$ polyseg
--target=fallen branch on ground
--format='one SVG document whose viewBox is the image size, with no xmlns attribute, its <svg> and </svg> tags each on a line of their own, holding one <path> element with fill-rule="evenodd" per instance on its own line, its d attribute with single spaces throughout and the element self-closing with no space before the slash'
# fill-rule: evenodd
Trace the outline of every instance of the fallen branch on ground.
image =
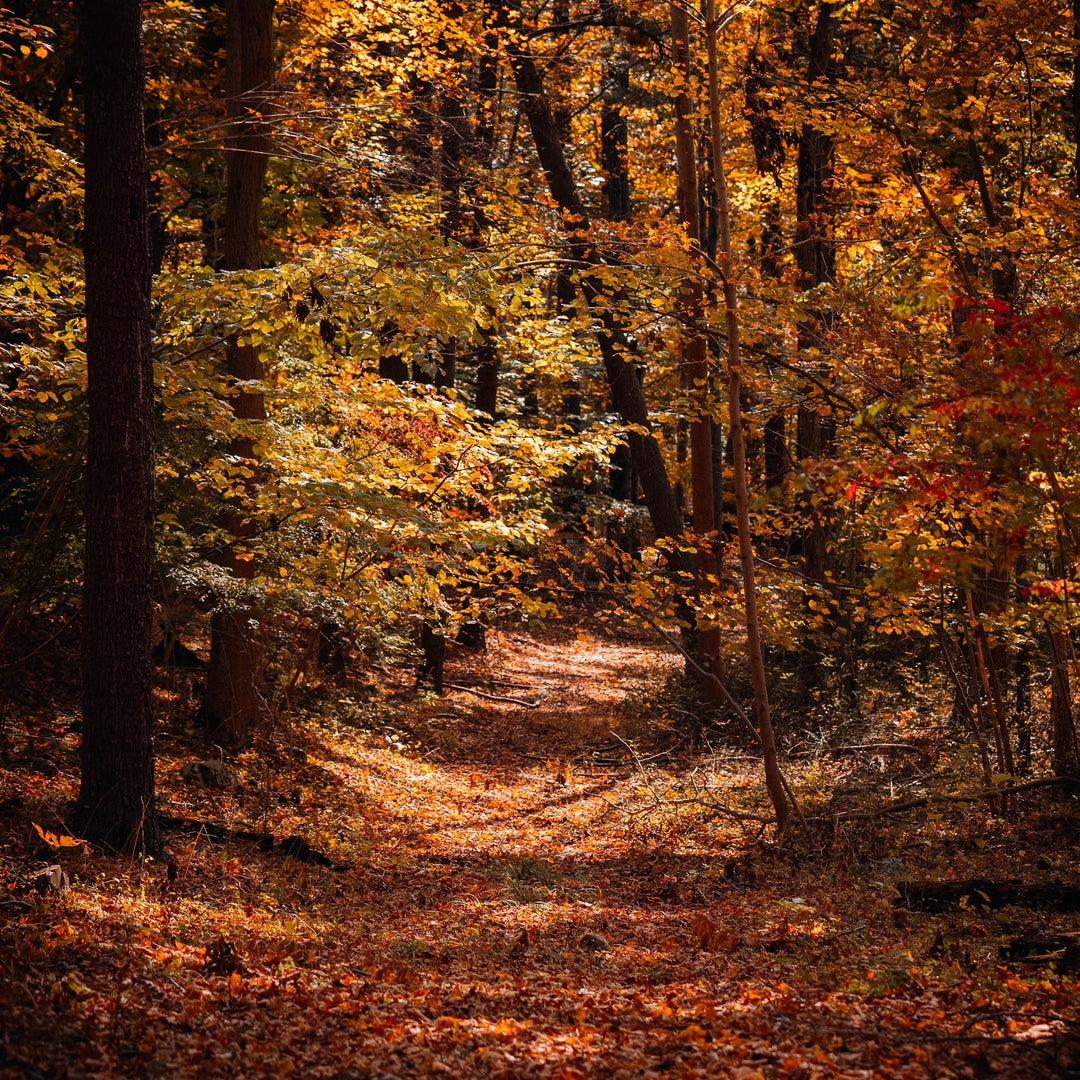
<svg viewBox="0 0 1080 1080">
<path fill-rule="evenodd" d="M 537 708 L 540 704 L 542 699 L 538 697 L 535 701 L 531 702 L 512 697 L 492 694 L 461 684 L 447 684 L 445 688 L 470 693 L 482 698 L 495 701 L 514 704 L 531 709 Z"/>
<path fill-rule="evenodd" d="M 1059 785 L 1080 787 L 1080 778 L 1066 777 L 1046 777 L 1020 784 L 989 789 L 963 795 L 921 796 L 865 811 L 849 811 L 834 813 L 823 813 L 808 815 L 805 820 L 810 823 L 866 821 L 931 805 L 977 802 Z M 708 797 L 710 807 L 734 819 L 775 825 L 775 817 L 746 814 L 728 807 L 718 801 L 702 775 L 702 789 Z M 695 784 L 692 773 L 691 784 Z"/>
<path fill-rule="evenodd" d="M 963 795 L 922 796 L 866 811 L 851 811 L 834 814 L 821 814 L 810 816 L 809 821 L 868 821 L 884 816 L 931 805 L 982 801 L 1026 792 L 1042 788 L 1062 785 L 1080 786 L 1080 779 L 1069 777 L 1046 777 L 1016 785 L 997 787 Z"/>
<path fill-rule="evenodd" d="M 230 840 L 245 841 L 256 845 L 260 851 L 293 858 L 308 864 L 316 864 L 338 871 L 347 869 L 347 864 L 336 864 L 324 854 L 313 848 L 301 836 L 291 835 L 278 842 L 272 833 L 226 827 L 213 822 L 163 815 L 158 815 L 162 829 L 180 829 L 198 826 L 198 836 L 205 835 L 212 841 L 219 842 Z"/>
</svg>

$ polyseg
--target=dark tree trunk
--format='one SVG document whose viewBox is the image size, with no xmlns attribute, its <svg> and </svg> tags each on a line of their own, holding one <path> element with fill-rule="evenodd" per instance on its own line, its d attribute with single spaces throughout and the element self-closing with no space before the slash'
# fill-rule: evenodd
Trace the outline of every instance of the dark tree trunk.
<svg viewBox="0 0 1080 1080">
<path fill-rule="evenodd" d="M 792 471 L 792 462 L 787 443 L 787 416 L 782 407 L 764 422 L 764 484 L 766 491 L 781 487 Z M 761 237 L 762 254 L 760 263 L 762 276 L 775 281 L 783 275 L 779 250 L 781 242 L 780 215 L 781 211 L 779 198 L 771 200 L 763 221 Z"/>
<path fill-rule="evenodd" d="M 496 138 L 496 122 L 499 98 L 499 28 L 502 12 L 497 4 L 494 11 L 487 5 L 484 10 L 485 29 L 477 77 L 477 119 L 474 130 L 474 153 L 477 161 L 489 172 L 494 166 Z M 494 329 L 489 326 L 481 330 L 481 340 L 476 350 L 476 379 L 475 404 L 477 409 L 495 419 L 498 412 L 498 400 L 500 357 L 496 346 Z M 478 205 L 474 210 L 475 233 L 479 236 L 485 223 L 483 210 Z"/>
<path fill-rule="evenodd" d="M 511 42 L 507 47 L 519 94 L 520 107 L 528 119 L 534 143 L 553 198 L 574 223 L 569 242 L 572 252 L 586 265 L 602 266 L 603 258 L 587 238 L 591 217 L 580 197 L 566 158 L 553 114 L 545 96 L 543 82 L 533 58 L 519 44 Z M 612 296 L 605 294 L 600 282 L 587 273 L 580 282 L 583 295 L 596 314 L 601 328 L 597 338 L 611 391 L 614 408 L 624 422 L 648 428 L 650 422 L 643 390 L 635 369 L 633 344 L 611 313 Z M 627 438 L 632 462 L 639 478 L 645 503 L 657 536 L 678 536 L 682 531 L 682 519 L 657 440 L 645 433 L 628 433 Z M 686 560 L 673 555 L 675 565 L 685 565 Z"/>
<path fill-rule="evenodd" d="M 409 367 L 401 352 L 396 346 L 396 336 L 399 328 L 391 321 L 383 324 L 379 332 L 379 342 L 378 373 L 380 377 L 394 382 L 400 385 L 409 381 L 410 375 Z"/>
<path fill-rule="evenodd" d="M 497 416 L 498 407 L 497 403 L 499 383 L 499 358 L 492 335 L 486 334 L 477 349 L 476 408 L 493 418 Z"/>
<path fill-rule="evenodd" d="M 765 476 L 764 481 L 766 490 L 780 488 L 790 471 L 790 460 L 786 443 L 786 415 L 782 412 L 777 412 L 764 423 L 764 460 Z"/>
<path fill-rule="evenodd" d="M 157 857 L 163 850 L 154 800 L 154 757 L 152 719 L 151 608 L 154 549 L 154 466 L 148 190 L 144 136 L 144 70 L 140 0 L 86 0 L 83 17 L 85 121 L 85 267 L 89 425 L 86 484 L 86 536 L 83 605 L 83 729 L 80 791 L 70 820 L 74 832 L 117 850 L 134 845 Z"/>
<path fill-rule="evenodd" d="M 799 274 L 799 288 L 809 289 L 833 280 L 835 273 L 835 252 L 831 237 L 831 217 L 830 194 L 833 174 L 835 137 L 807 123 L 800 133 L 797 168 L 795 260 Z M 832 453 L 835 441 L 835 423 L 830 414 L 820 413 L 814 403 L 799 406 L 797 421 L 797 455 L 800 461 L 813 460 Z M 808 503 L 805 508 L 810 517 L 803 539 L 805 571 L 809 580 L 822 584 L 826 581 L 828 524 L 824 504 L 811 509 Z M 836 28 L 833 3 L 821 3 L 810 43 L 808 81 L 811 85 L 828 74 Z M 799 352 L 813 348 L 823 353 L 827 347 L 826 335 L 831 314 L 819 309 L 798 327 Z"/>
<path fill-rule="evenodd" d="M 261 264 L 260 223 L 264 184 L 271 146 L 265 123 L 259 117 L 270 99 L 274 77 L 273 0 L 227 0 L 226 73 L 227 112 L 232 125 L 226 144 L 226 202 L 222 270 L 257 270 Z M 259 717 L 259 697 L 255 684 L 257 646 L 252 633 L 253 613 L 244 607 L 217 612 L 211 623 L 211 656 L 202 715 L 208 726 L 234 745 L 244 743 Z M 261 381 L 265 374 L 255 346 L 229 344 L 226 355 L 226 373 L 237 381 Z M 245 390 L 232 398 L 236 418 L 256 422 L 266 419 L 264 394 Z M 235 577 L 252 578 L 258 572 L 254 560 L 237 558 L 231 548 L 223 560 Z M 241 435 L 232 441 L 231 454 L 252 459 L 254 439 Z M 251 529 L 242 511 L 228 525 L 240 542 Z"/>
<path fill-rule="evenodd" d="M 421 628 L 421 647 L 423 656 L 418 671 L 417 679 L 418 685 L 430 678 L 435 694 L 442 695 L 444 691 L 444 671 L 446 647 L 446 639 L 439 628 L 426 622 Z"/>
<path fill-rule="evenodd" d="M 1054 774 L 1058 776 L 1080 776 L 1080 759 L 1073 713 L 1073 700 L 1069 674 L 1070 644 L 1066 633 L 1052 632 L 1050 638 L 1051 666 L 1051 693 L 1050 716 L 1053 764 Z"/>
<path fill-rule="evenodd" d="M 709 591 L 709 576 L 717 570 L 715 553 L 709 536 L 715 527 L 713 469 L 712 422 L 709 416 L 709 370 L 706 339 L 701 328 L 704 300 L 700 277 L 686 281 L 680 293 L 680 304 L 685 324 L 680 345 L 683 387 L 694 414 L 689 422 L 693 527 L 695 533 L 697 584 L 699 596 Z M 699 258 L 702 242 L 696 142 L 693 124 L 694 105 L 685 89 L 675 97 L 675 137 L 680 219 Z M 715 622 L 698 626 L 698 653 L 703 672 L 699 685 L 702 702 L 713 708 L 722 700 L 714 674 L 720 671 L 720 633 Z M 691 84 L 690 36 L 688 16 L 679 2 L 671 5 L 673 68 L 680 75 L 683 87 Z"/>
<path fill-rule="evenodd" d="M 1070 92 L 1072 111 L 1072 141 L 1074 142 L 1073 177 L 1074 192 L 1080 196 L 1080 0 L 1072 0 L 1073 34 L 1073 76 Z"/>
<path fill-rule="evenodd" d="M 631 195 L 628 164 L 628 127 L 624 107 L 630 89 L 629 66 L 624 60 L 614 59 L 608 63 L 602 88 L 603 104 L 601 119 L 601 156 L 605 179 L 603 188 L 607 204 L 607 216 L 613 220 L 629 221 L 631 217 Z"/>
<path fill-rule="evenodd" d="M 457 94 L 445 93 L 440 98 L 440 139 L 439 174 L 442 202 L 441 234 L 449 241 L 459 241 L 462 229 L 462 186 L 464 177 L 462 159 L 468 131 L 468 117 L 464 103 Z M 434 383 L 439 388 L 453 388 L 456 382 L 459 346 L 457 340 L 450 340 L 442 346 Z M 461 21 L 464 13 L 463 5 L 454 0 L 444 4 L 444 12 L 448 26 Z M 448 45 L 444 36 L 441 47 L 457 65 L 463 66 L 463 49 L 459 44 Z"/>
</svg>

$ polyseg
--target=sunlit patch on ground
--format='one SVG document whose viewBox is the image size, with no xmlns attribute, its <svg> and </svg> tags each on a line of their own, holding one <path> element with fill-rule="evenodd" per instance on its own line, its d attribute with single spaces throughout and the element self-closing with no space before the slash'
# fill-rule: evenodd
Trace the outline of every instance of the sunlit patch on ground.
<svg viewBox="0 0 1080 1080">
<path fill-rule="evenodd" d="M 167 834 L 176 880 L 163 865 L 75 851 L 49 855 L 24 828 L 27 820 L 54 820 L 75 789 L 75 738 L 58 724 L 49 768 L 28 758 L 5 775 L 0 833 L 0 1077 L 314 1077 L 359 1080 L 374 1076 L 888 1078 L 1069 1076 L 1076 1067 L 1076 995 L 1071 974 L 1007 965 L 996 956 L 1001 939 L 1030 925 L 1064 928 L 1068 918 L 1016 910 L 925 915 L 893 912 L 896 876 L 1011 874 L 1047 845 L 1042 819 L 996 820 L 981 807 L 933 822 L 904 820 L 840 828 L 780 850 L 761 826 L 722 816 L 690 778 L 705 776 L 715 802 L 754 814 L 766 811 L 756 760 L 739 747 L 655 759 L 629 704 L 661 686 L 678 661 L 645 638 L 619 642 L 598 629 L 494 633 L 487 655 L 451 653 L 449 681 L 493 696 L 452 689 L 444 698 L 410 698 L 394 730 L 297 715 L 290 738 L 303 752 L 271 761 L 257 750 L 234 762 L 244 783 L 236 792 L 201 791 L 179 784 L 179 765 L 199 747 L 197 736 L 163 739 L 160 773 L 163 808 L 172 815 L 303 838 L 338 867 L 307 864 L 241 839 L 215 839 L 197 827 Z M 788 764 L 797 791 L 809 806 L 852 775 L 850 760 L 807 755 Z M 37 892 L 30 883 L 40 855 L 63 861 L 73 881 L 70 892 Z M 1058 842 L 1065 870 L 1076 852 L 1067 829 Z"/>
</svg>

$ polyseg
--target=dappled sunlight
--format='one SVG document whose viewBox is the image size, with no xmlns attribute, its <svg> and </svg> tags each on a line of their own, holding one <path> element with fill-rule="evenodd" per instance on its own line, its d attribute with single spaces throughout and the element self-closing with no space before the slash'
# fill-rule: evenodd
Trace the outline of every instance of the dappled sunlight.
<svg viewBox="0 0 1080 1080">
<path fill-rule="evenodd" d="M 759 840 L 740 822 L 713 819 L 708 802 L 685 805 L 692 770 L 707 770 L 712 791 L 728 803 L 764 807 L 756 761 L 735 751 L 683 762 L 591 764 L 590 749 L 619 728 L 636 687 L 658 682 L 673 666 L 666 648 L 639 641 L 626 646 L 594 630 L 504 636 L 487 657 L 453 657 L 451 682 L 480 674 L 526 684 L 525 694 L 547 692 L 535 710 L 506 702 L 470 703 L 463 692 L 411 702 L 394 737 L 298 717 L 293 735 L 306 754 L 284 761 L 274 790 L 299 790 L 298 803 L 276 800 L 265 821 L 277 834 L 302 832 L 334 865 L 306 864 L 237 836 L 214 837 L 196 825 L 170 837 L 171 873 L 161 864 L 74 852 L 65 859 L 76 881 L 70 891 L 1 907 L 6 979 L 2 1000 L 43 1075 L 58 1071 L 77 1045 L 93 1044 L 86 1074 L 141 1070 L 196 1077 L 273 1069 L 277 1075 L 349 1076 L 350 1062 L 374 1063 L 385 1074 L 577 1077 L 653 1074 L 682 1076 L 905 1077 L 921 1080 L 964 1071 L 992 1050 L 1002 1076 L 1024 1077 L 1044 1045 L 1062 1046 L 1075 1011 L 1067 978 L 1002 973 L 988 915 L 918 916 L 915 935 L 894 912 L 891 888 L 854 836 L 846 858 L 823 865 Z M 230 825 L 252 820 L 269 805 L 256 755 L 243 758 L 241 789 L 219 792 L 177 786 L 179 756 L 162 756 L 163 803 Z M 465 753 L 433 755 L 424 735 L 451 706 Z M 808 784 L 832 775 L 822 759 L 804 769 Z M 959 845 L 976 833 L 943 824 L 942 835 Z M 42 1009 L 64 1018 L 60 1033 L 41 1022 Z M 554 733 L 560 752 L 540 755 Z"/>
</svg>

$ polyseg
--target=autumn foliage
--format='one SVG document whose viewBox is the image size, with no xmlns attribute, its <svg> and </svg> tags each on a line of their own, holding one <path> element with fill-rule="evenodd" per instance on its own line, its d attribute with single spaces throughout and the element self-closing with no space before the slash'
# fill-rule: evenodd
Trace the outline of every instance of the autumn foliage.
<svg viewBox="0 0 1080 1080">
<path fill-rule="evenodd" d="M 153 355 L 153 430 L 104 497 L 91 430 L 119 394 L 100 393 L 102 295 L 99 76 L 111 70 L 81 8 L 50 0 L 0 9 L 0 566 L 0 1006 L 18 1018 L 0 1044 L 0 1075 L 239 1074 L 294 1068 L 331 1077 L 424 1073 L 542 1075 L 1068 1075 L 1076 943 L 1058 915 L 968 900 L 946 914 L 907 909 L 898 880 L 1071 883 L 1072 805 L 1080 772 L 1074 708 L 1080 558 L 1080 10 L 1062 2 L 638 4 L 600 2 L 143 0 L 144 71 L 123 69 L 146 93 L 135 195 L 154 279 L 150 310 L 137 313 Z M 108 659 L 137 654 L 148 683 L 153 650 L 155 753 L 160 794 L 98 829 L 88 817 L 123 771 L 79 778 L 74 754 L 103 740 L 93 707 L 78 700 Z M 97 521 L 125 522 L 125 480 L 154 472 L 153 578 L 131 619 L 103 615 Z M 191 788 L 178 770 L 215 759 L 228 785 Z M 159 1053 L 141 1033 L 153 1016 L 169 1030 Z M 1045 944 L 1022 963 L 1012 937 Z"/>
</svg>

